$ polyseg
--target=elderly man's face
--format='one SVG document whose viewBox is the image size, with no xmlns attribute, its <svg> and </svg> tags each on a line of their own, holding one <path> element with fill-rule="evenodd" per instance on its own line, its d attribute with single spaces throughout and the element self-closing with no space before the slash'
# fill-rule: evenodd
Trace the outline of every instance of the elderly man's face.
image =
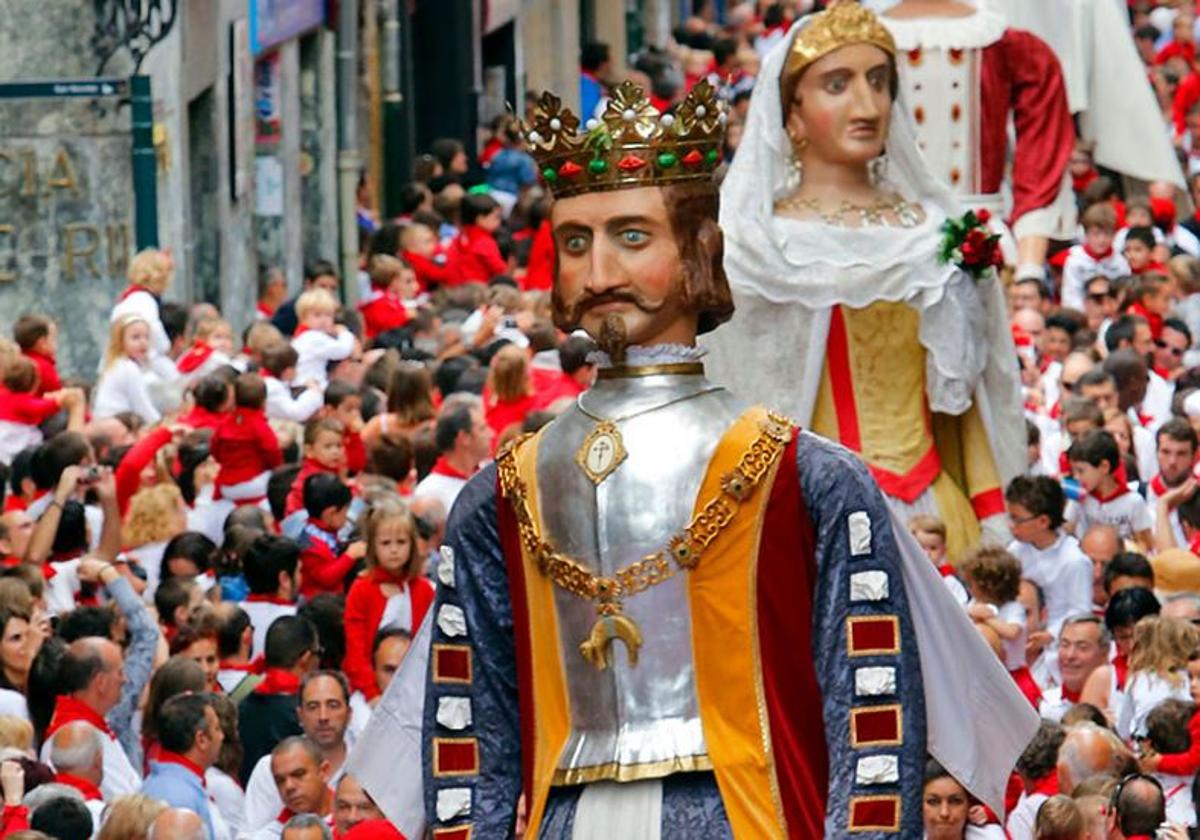
<svg viewBox="0 0 1200 840">
<path fill-rule="evenodd" d="M 272 775 L 283 803 L 294 813 L 321 813 L 327 805 L 327 791 L 328 764 L 317 760 L 304 747 L 296 746 L 271 757 Z"/>
<path fill-rule="evenodd" d="M 1108 653 L 1107 646 L 1101 644 L 1101 629 L 1099 623 L 1088 621 L 1065 626 L 1060 634 L 1059 647 L 1059 662 L 1065 686 L 1073 691 L 1079 691 L 1092 671 L 1106 661 Z"/>
</svg>

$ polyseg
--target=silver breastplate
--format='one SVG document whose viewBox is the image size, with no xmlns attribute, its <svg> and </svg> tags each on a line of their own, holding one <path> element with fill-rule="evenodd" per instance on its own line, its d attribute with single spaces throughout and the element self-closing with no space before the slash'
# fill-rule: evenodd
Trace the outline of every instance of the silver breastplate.
<svg viewBox="0 0 1200 840">
<path fill-rule="evenodd" d="M 577 453 L 598 421 L 574 406 L 547 429 L 540 444 L 537 464 L 540 514 L 546 540 L 603 576 L 658 550 L 690 520 L 704 474 L 717 443 L 744 408 L 727 391 L 717 390 L 702 376 L 657 375 L 652 377 L 602 380 L 581 399 L 588 413 L 612 420 L 678 399 L 682 400 L 617 423 L 628 457 L 597 486 L 576 462 Z M 593 604 L 556 587 L 555 597 L 572 727 L 558 765 L 555 783 L 571 784 L 602 779 L 632 780 L 709 767 L 696 696 L 686 575 L 677 575 L 626 599 L 623 612 L 639 625 L 643 640 L 636 666 L 630 666 L 624 647 L 615 645 L 611 667 L 600 671 L 582 657 L 578 645 L 590 635 L 597 616 Z"/>
</svg>

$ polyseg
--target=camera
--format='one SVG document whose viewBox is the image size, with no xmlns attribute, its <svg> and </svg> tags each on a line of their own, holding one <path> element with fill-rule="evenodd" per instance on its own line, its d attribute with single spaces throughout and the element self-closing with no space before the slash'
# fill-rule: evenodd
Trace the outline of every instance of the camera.
<svg viewBox="0 0 1200 840">
<path fill-rule="evenodd" d="M 79 484 L 94 484 L 100 480 L 101 474 L 101 468 L 94 465 L 84 469 L 79 480 Z"/>
</svg>

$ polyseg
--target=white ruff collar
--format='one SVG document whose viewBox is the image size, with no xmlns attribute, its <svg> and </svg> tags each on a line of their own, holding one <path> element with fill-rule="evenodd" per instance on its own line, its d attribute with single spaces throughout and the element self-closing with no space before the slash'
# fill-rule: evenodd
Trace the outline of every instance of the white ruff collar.
<svg viewBox="0 0 1200 840">
<path fill-rule="evenodd" d="M 898 50 L 907 51 L 919 48 L 934 49 L 981 49 L 994 43 L 1002 37 L 1007 26 L 1006 20 L 998 13 L 990 9 L 980 8 L 973 15 L 948 17 L 894 18 L 884 14 L 879 18 L 892 34 Z"/>
<path fill-rule="evenodd" d="M 692 345 L 672 344 L 659 344 L 644 346 L 631 346 L 627 348 L 624 366 L 633 367 L 668 364 L 691 363 L 700 361 L 707 352 L 704 348 Z M 597 350 L 588 355 L 588 360 L 602 368 L 615 367 L 607 352 Z"/>
</svg>

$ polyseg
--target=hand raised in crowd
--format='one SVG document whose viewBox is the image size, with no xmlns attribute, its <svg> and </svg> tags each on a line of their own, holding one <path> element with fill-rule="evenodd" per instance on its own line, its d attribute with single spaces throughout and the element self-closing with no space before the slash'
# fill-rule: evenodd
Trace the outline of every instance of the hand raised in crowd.
<svg viewBox="0 0 1200 840">
<path fill-rule="evenodd" d="M 359 560 L 365 557 L 367 553 L 367 543 L 363 540 L 357 540 L 349 545 L 346 549 L 345 553 L 355 560 Z"/>
<path fill-rule="evenodd" d="M 90 468 L 77 465 L 70 465 L 63 469 L 54 494 L 54 501 L 60 506 L 70 500 L 87 474 Z"/>
<path fill-rule="evenodd" d="M 121 575 L 112 564 L 105 561 L 93 558 L 84 558 L 79 562 L 78 574 L 81 581 L 106 585 L 117 579 Z"/>
<path fill-rule="evenodd" d="M 14 760 L 5 760 L 0 765 L 0 788 L 3 788 L 4 806 L 21 806 L 25 791 L 25 771 L 21 764 Z"/>
<path fill-rule="evenodd" d="M 1190 477 L 1177 487 L 1169 489 L 1166 493 L 1159 497 L 1159 503 L 1166 506 L 1169 509 L 1173 509 L 1189 499 L 1194 495 L 1198 486 L 1197 481 Z"/>
</svg>

